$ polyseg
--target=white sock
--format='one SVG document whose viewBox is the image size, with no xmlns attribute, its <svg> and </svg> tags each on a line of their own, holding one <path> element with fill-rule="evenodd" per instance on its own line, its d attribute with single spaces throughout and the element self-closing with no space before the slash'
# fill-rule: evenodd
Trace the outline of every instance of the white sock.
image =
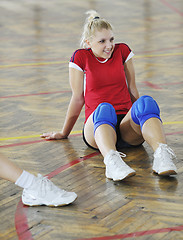
<svg viewBox="0 0 183 240">
<path fill-rule="evenodd" d="M 23 170 L 22 174 L 20 176 L 15 183 L 17 185 L 20 187 L 25 188 L 29 188 L 33 182 L 36 177 L 28 172 Z"/>
</svg>

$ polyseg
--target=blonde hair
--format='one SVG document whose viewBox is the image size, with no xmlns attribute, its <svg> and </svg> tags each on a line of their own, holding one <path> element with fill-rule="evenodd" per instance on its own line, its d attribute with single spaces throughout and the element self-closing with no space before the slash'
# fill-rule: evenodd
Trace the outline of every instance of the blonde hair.
<svg viewBox="0 0 183 240">
<path fill-rule="evenodd" d="M 89 10 L 91 11 L 87 11 L 86 14 L 89 15 L 86 19 L 84 26 L 83 32 L 82 35 L 80 42 L 80 46 L 83 48 L 86 48 L 87 46 L 86 40 L 90 40 L 94 35 L 96 30 L 99 31 L 101 31 L 103 29 L 108 29 L 112 30 L 112 27 L 110 23 L 103 18 L 101 18 L 99 14 L 94 10 Z"/>
</svg>

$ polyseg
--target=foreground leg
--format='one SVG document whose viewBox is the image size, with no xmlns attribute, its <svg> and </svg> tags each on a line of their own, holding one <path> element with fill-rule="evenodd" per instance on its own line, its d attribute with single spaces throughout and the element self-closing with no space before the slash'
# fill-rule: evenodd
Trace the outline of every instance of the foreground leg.
<svg viewBox="0 0 183 240">
<path fill-rule="evenodd" d="M 21 169 L 8 159 L 5 156 L 1 155 L 0 156 L 0 177 L 4 179 L 15 183 L 22 173 L 24 171 Z"/>
<path fill-rule="evenodd" d="M 0 177 L 6 180 L 13 182 L 18 186 L 24 189 L 23 191 L 22 198 L 22 202 L 26 205 L 32 206 L 39 205 L 56 206 L 60 206 L 69 204 L 75 200 L 77 196 L 74 192 L 67 192 L 57 187 L 49 180 L 45 177 L 43 177 L 39 174 L 38 173 L 38 177 L 36 177 L 28 172 L 21 169 L 8 159 L 4 156 L 0 154 Z"/>
</svg>

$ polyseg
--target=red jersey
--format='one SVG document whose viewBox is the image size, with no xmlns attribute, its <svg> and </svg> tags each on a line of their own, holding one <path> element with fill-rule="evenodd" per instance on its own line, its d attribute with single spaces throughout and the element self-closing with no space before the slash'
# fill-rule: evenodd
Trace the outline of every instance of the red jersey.
<svg viewBox="0 0 183 240">
<path fill-rule="evenodd" d="M 131 100 L 126 81 L 126 78 L 124 70 L 124 63 L 130 59 L 134 55 L 131 50 L 126 44 L 121 43 L 119 44 L 115 44 L 115 47 L 111 57 L 107 60 L 98 58 L 96 58 L 91 49 L 79 49 L 75 51 L 70 60 L 69 67 L 75 68 L 79 70 L 84 72 L 84 86 L 85 108 L 85 122 L 87 119 L 100 103 L 105 102 L 112 104 L 115 109 L 117 114 L 126 114 L 132 106 Z"/>
</svg>

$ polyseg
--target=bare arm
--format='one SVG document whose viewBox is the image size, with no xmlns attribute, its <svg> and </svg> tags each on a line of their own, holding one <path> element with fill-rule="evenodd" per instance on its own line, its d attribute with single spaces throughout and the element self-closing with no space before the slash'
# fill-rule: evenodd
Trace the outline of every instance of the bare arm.
<svg viewBox="0 0 183 240">
<path fill-rule="evenodd" d="M 124 68 L 127 81 L 128 85 L 128 89 L 130 94 L 132 103 L 136 101 L 139 97 L 139 93 L 136 86 L 135 77 L 135 72 L 133 62 L 131 58 L 130 60 L 129 60 L 124 64 Z"/>
<path fill-rule="evenodd" d="M 60 139 L 67 138 L 71 131 L 74 126 L 74 125 L 78 118 L 84 104 L 84 82 L 83 84 L 84 77 L 84 73 L 78 70 L 73 68 L 69 68 L 69 76 L 70 84 L 72 92 L 72 96 L 70 101 L 66 115 L 64 124 L 61 132 L 56 132 L 44 133 L 41 137 L 48 139 Z"/>
<path fill-rule="evenodd" d="M 62 131 L 63 135 L 67 137 L 71 131 L 81 111 L 84 104 L 84 89 L 83 80 L 84 76 L 83 72 L 80 71 L 73 68 L 70 68 L 69 70 L 70 82 L 72 92 L 72 96 L 70 101 L 64 124 Z"/>
</svg>

